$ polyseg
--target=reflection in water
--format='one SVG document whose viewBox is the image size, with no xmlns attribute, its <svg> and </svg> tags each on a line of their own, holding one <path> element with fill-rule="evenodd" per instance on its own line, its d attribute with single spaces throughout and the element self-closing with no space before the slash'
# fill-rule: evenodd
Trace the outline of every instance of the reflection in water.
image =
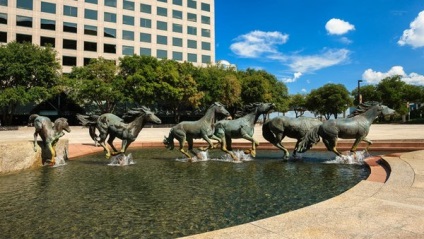
<svg viewBox="0 0 424 239">
<path fill-rule="evenodd" d="M 329 158 L 318 158 L 305 153 L 300 161 L 288 162 L 280 160 L 281 156 L 279 151 L 258 151 L 257 157 L 253 160 L 235 164 L 219 160 L 213 160 L 190 163 L 175 160 L 177 153 L 160 149 L 144 149 L 132 152 L 135 164 L 128 167 L 108 167 L 103 155 L 90 156 L 67 162 L 67 166 L 55 168 L 45 167 L 38 169 L 25 171 L 18 174 L 0 176 L 0 214 L 5 220 L 0 220 L 0 231 L 5 238 L 16 237 L 29 237 L 40 238 L 47 237 L 70 238 L 103 237 L 142 238 L 173 238 L 218 229 L 268 217 L 290 211 L 322 201 L 341 193 L 352 187 L 369 174 L 367 167 L 358 165 L 322 164 Z M 213 159 L 220 159 L 222 155 L 219 151 L 211 151 L 209 157 Z"/>
</svg>

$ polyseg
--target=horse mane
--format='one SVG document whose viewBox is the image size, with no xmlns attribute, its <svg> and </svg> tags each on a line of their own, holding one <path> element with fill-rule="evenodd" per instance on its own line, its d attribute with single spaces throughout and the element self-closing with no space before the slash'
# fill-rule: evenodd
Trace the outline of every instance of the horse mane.
<svg viewBox="0 0 424 239">
<path fill-rule="evenodd" d="M 28 121 L 29 123 L 33 123 L 36 118 L 40 116 L 37 114 L 31 114 L 29 117 Z"/>
<path fill-rule="evenodd" d="M 380 102 L 374 101 L 368 101 L 363 103 L 362 103 L 359 105 L 357 107 L 351 114 L 347 116 L 347 118 L 351 118 L 357 115 L 365 113 L 365 112 L 373 106 L 380 105 Z"/>
<path fill-rule="evenodd" d="M 242 117 L 255 111 L 257 108 L 262 103 L 256 102 L 255 103 L 251 103 L 243 106 L 242 110 L 236 112 L 235 117 L 238 118 Z"/>
<path fill-rule="evenodd" d="M 124 122 L 130 122 L 134 120 L 134 119 L 142 114 L 148 114 L 146 113 L 151 112 L 150 108 L 149 108 L 145 106 L 142 106 L 138 108 L 133 108 L 127 111 L 123 116 Z"/>
</svg>

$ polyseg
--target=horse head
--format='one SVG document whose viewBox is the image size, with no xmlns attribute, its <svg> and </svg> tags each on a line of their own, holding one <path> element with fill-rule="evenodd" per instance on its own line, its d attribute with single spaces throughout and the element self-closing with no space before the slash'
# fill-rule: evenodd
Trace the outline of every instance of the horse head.
<svg viewBox="0 0 424 239">
<path fill-rule="evenodd" d="M 230 113 L 226 110 L 224 105 L 219 102 L 216 102 L 210 106 L 213 108 L 214 108 L 214 112 L 225 116 L 225 117 L 229 117 L 230 115 Z"/>
<path fill-rule="evenodd" d="M 161 124 L 161 119 L 160 119 L 148 108 L 144 106 L 140 107 L 142 108 L 137 108 L 133 110 L 140 112 L 139 113 L 144 115 L 144 120 L 145 118 L 146 122 L 149 122 L 157 124 Z"/>
<path fill-rule="evenodd" d="M 273 103 L 259 103 L 257 107 L 257 113 L 260 114 L 266 114 L 270 112 L 271 110 L 275 109 L 275 104 Z"/>
<path fill-rule="evenodd" d="M 54 130 L 58 133 L 62 132 L 64 130 L 69 133 L 71 132 L 71 130 L 67 119 L 65 118 L 59 118 L 54 121 Z"/>
<path fill-rule="evenodd" d="M 383 105 L 380 105 L 380 108 L 381 114 L 386 115 L 391 115 L 395 113 L 395 110 L 392 109 L 387 106 Z"/>
</svg>

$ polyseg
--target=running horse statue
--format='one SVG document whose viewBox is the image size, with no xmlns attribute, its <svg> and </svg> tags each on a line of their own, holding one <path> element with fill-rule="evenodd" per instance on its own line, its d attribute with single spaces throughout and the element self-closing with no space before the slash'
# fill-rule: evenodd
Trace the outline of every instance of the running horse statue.
<svg viewBox="0 0 424 239">
<path fill-rule="evenodd" d="M 346 118 L 338 119 L 332 119 L 324 122 L 321 125 L 317 126 L 310 131 L 308 133 L 300 143 L 296 150 L 299 152 L 304 152 L 313 146 L 311 145 L 318 143 L 321 137 L 328 151 L 332 151 L 339 156 L 343 156 L 337 149 L 337 142 L 338 138 L 347 139 L 355 139 L 355 140 L 350 150 L 352 152 L 356 151 L 358 145 L 362 140 L 368 144 L 365 149 L 367 152 L 369 147 L 372 143 L 372 141 L 366 138 L 370 130 L 370 126 L 377 117 L 381 115 L 389 115 L 394 113 L 394 110 L 377 102 L 366 102 L 358 106 L 357 110 Z"/>
<path fill-rule="evenodd" d="M 94 121 L 90 121 L 87 119 L 91 118 L 83 115 L 79 115 L 78 118 L 83 126 L 94 127 L 99 131 L 99 136 L 96 136 L 96 139 L 98 139 L 98 143 L 103 147 L 106 152 L 106 158 L 109 159 L 111 155 L 124 154 L 131 143 L 135 141 L 138 135 L 145 125 L 145 124 L 149 122 L 151 123 L 160 124 L 161 120 L 148 108 L 143 106 L 144 107 L 133 109 L 127 112 L 132 117 L 136 116 L 131 122 L 125 123 L 123 119 L 111 113 L 106 113 L 101 115 Z M 122 145 L 120 151 L 117 150 L 113 144 L 114 138 L 118 138 L 122 140 Z M 113 152 L 108 148 L 105 142 L 109 135 L 107 142 L 111 148 L 112 148 Z M 94 131 L 90 127 L 90 132 Z"/>
<path fill-rule="evenodd" d="M 50 157 L 49 163 L 51 166 L 55 165 L 56 153 L 55 146 L 59 139 L 66 134 L 62 131 L 71 132 L 68 122 L 66 118 L 59 118 L 54 121 L 54 124 L 52 124 L 51 120 L 47 117 L 36 114 L 32 114 L 29 118 L 29 123 L 33 124 L 35 128 L 34 139 L 34 151 L 37 152 L 37 138 L 39 134 L 43 142 L 44 149 L 48 149 L 50 153 Z"/>
<path fill-rule="evenodd" d="M 240 112 L 245 115 L 233 120 L 224 120 L 218 121 L 215 125 L 215 131 L 212 139 L 218 140 L 221 144 L 221 150 L 229 154 L 235 161 L 239 160 L 236 156 L 232 151 L 232 138 L 243 138 L 251 142 L 252 146 L 250 150 L 245 151 L 246 154 L 251 154 L 254 158 L 256 155 L 256 148 L 259 144 L 259 142 L 253 138 L 254 130 L 255 125 L 258 119 L 261 114 L 267 114 L 276 107 L 273 103 L 254 103 L 245 106 L 243 112 Z"/>
<path fill-rule="evenodd" d="M 265 122 L 262 127 L 262 134 L 265 139 L 278 148 L 284 151 L 283 159 L 288 159 L 290 155 L 288 150 L 283 146 L 282 141 L 285 137 L 293 138 L 297 140 L 295 147 L 293 151 L 293 156 L 296 157 L 296 149 L 298 148 L 299 144 L 310 130 L 322 124 L 322 121 L 315 118 L 308 117 L 304 117 L 294 118 L 283 116 L 279 116 Z"/>
<path fill-rule="evenodd" d="M 169 136 L 164 138 L 163 142 L 166 148 L 170 149 L 170 150 L 174 149 L 174 138 L 178 140 L 179 144 L 179 151 L 189 158 L 187 159 L 191 162 L 193 157 L 187 152 L 190 151 L 195 154 L 193 151 L 193 139 L 201 138 L 208 142 L 208 148 L 200 148 L 200 150 L 205 151 L 214 147 L 212 142 L 210 138 L 213 135 L 215 127 L 216 115 L 219 114 L 229 117 L 230 114 L 221 103 L 215 102 L 209 107 L 204 116 L 200 119 L 196 121 L 184 121 L 172 127 L 169 133 Z M 184 145 L 187 140 L 188 144 L 188 151 L 184 150 Z"/>
</svg>

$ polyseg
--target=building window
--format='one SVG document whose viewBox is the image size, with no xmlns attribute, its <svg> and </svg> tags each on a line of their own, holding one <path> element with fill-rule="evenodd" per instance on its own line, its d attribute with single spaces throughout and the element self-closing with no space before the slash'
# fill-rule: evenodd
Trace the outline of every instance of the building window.
<svg viewBox="0 0 424 239">
<path fill-rule="evenodd" d="M 115 0 L 104 0 L 104 4 L 105 6 L 116 7 L 117 5 L 117 1 Z"/>
<path fill-rule="evenodd" d="M 158 2 L 162 2 L 167 3 L 167 0 L 157 0 Z"/>
<path fill-rule="evenodd" d="M 205 3 L 201 3 L 201 10 L 204 11 L 210 12 L 210 4 Z"/>
<path fill-rule="evenodd" d="M 7 26 L 7 14 L 3 13 L 0 13 L 0 24 L 6 24 Z"/>
<path fill-rule="evenodd" d="M 182 47 L 183 45 L 182 41 L 183 42 L 182 38 L 179 38 L 173 37 L 173 46 L 175 46 Z"/>
<path fill-rule="evenodd" d="M 192 13 L 187 13 L 187 19 L 188 21 L 197 22 L 197 15 Z"/>
<path fill-rule="evenodd" d="M 202 44 L 202 50 L 211 50 L 211 44 L 208 42 L 204 42 L 200 43 Z"/>
<path fill-rule="evenodd" d="M 86 35 L 90 35 L 97 36 L 97 28 L 96 26 L 88 25 L 84 25 L 84 34 Z"/>
<path fill-rule="evenodd" d="M 202 63 L 209 64 L 211 63 L 211 57 L 208 55 L 202 55 Z"/>
<path fill-rule="evenodd" d="M 93 58 L 85 58 L 83 59 L 84 63 L 83 61 L 84 66 L 85 66 L 89 65 L 91 61 Z"/>
<path fill-rule="evenodd" d="M 192 53 L 188 53 L 187 58 L 189 62 L 197 62 L 197 55 Z"/>
<path fill-rule="evenodd" d="M 30 27 L 31 29 L 32 25 L 32 19 L 31 17 L 23 16 L 16 16 L 16 25 L 19 26 L 26 27 Z"/>
<path fill-rule="evenodd" d="M 167 36 L 157 35 L 157 44 L 167 45 Z"/>
<path fill-rule="evenodd" d="M 167 57 L 167 52 L 166 50 L 162 50 L 158 49 L 157 52 L 157 56 L 155 57 L 162 59 L 166 59 Z"/>
<path fill-rule="evenodd" d="M 112 44 L 104 44 L 104 52 L 107 53 L 114 53 L 115 55 L 116 51 L 116 45 Z"/>
<path fill-rule="evenodd" d="M 85 0 L 86 3 L 98 4 L 98 0 Z"/>
<path fill-rule="evenodd" d="M 0 32 L 0 42 L 6 43 L 7 41 L 7 32 Z"/>
<path fill-rule="evenodd" d="M 135 6 L 134 2 L 125 0 L 123 2 L 123 8 L 127 10 L 131 10 L 133 11 L 135 10 Z"/>
<path fill-rule="evenodd" d="M 40 39 L 40 46 L 44 46 L 51 45 L 49 46 L 55 47 L 55 38 L 47 37 L 45 37 L 41 36 Z"/>
<path fill-rule="evenodd" d="M 29 10 L 33 10 L 33 0 L 17 0 L 17 5 L 16 3 L 17 8 L 25 9 Z"/>
<path fill-rule="evenodd" d="M 84 11 L 84 15 L 85 19 L 88 19 L 97 20 L 97 11 L 95 10 L 85 9 Z"/>
<path fill-rule="evenodd" d="M 45 19 L 41 19 L 41 25 L 40 27 L 41 29 L 52 30 L 54 31 L 55 29 L 55 21 L 53 20 Z"/>
<path fill-rule="evenodd" d="M 151 56 L 151 49 L 149 48 L 140 48 L 140 55 L 142 56 L 143 55 L 147 56 Z"/>
<path fill-rule="evenodd" d="M 187 42 L 187 46 L 188 48 L 197 49 L 197 41 L 193 40 L 188 40 Z"/>
<path fill-rule="evenodd" d="M 134 40 L 134 32 L 132 31 L 123 30 L 122 34 L 122 38 L 125 40 Z"/>
<path fill-rule="evenodd" d="M 159 21 L 157 21 L 157 28 L 158 30 L 162 30 L 167 31 L 167 22 Z"/>
<path fill-rule="evenodd" d="M 201 22 L 204 24 L 210 24 L 210 17 L 206 16 L 201 16 Z"/>
<path fill-rule="evenodd" d="M 134 26 L 134 17 L 125 15 L 123 15 L 123 24 L 128 25 Z"/>
<path fill-rule="evenodd" d="M 193 35 L 197 35 L 197 28 L 192 26 L 187 26 L 187 34 Z"/>
<path fill-rule="evenodd" d="M 105 12 L 104 15 L 104 21 L 109 22 L 116 23 L 116 14 L 114 13 Z"/>
<path fill-rule="evenodd" d="M 202 34 L 201 32 L 202 36 L 203 37 L 210 37 L 210 30 L 208 29 L 201 29 Z"/>
<path fill-rule="evenodd" d="M 151 14 L 151 5 L 144 4 L 140 4 L 140 11 L 144 13 L 148 13 Z"/>
<path fill-rule="evenodd" d="M 0 6 L 7 6 L 8 4 L 8 0 L 0 0 Z"/>
<path fill-rule="evenodd" d="M 104 28 L 104 37 L 115 38 L 116 38 L 116 29 L 108 28 Z"/>
<path fill-rule="evenodd" d="M 63 25 L 63 31 L 66 32 L 77 33 L 77 25 L 76 23 L 64 22 Z"/>
<path fill-rule="evenodd" d="M 84 42 L 84 51 L 91 51 L 96 52 L 97 50 L 97 43 L 95 42 Z"/>
<path fill-rule="evenodd" d="M 174 60 L 181 61 L 183 60 L 183 56 L 182 52 L 178 52 L 174 51 L 172 53 L 172 59 Z"/>
<path fill-rule="evenodd" d="M 67 16 L 77 17 L 77 13 L 78 13 L 77 7 L 68 6 L 64 5 L 63 14 Z"/>
<path fill-rule="evenodd" d="M 132 46 L 122 46 L 122 54 L 125 55 L 133 55 L 134 53 L 134 47 Z"/>
<path fill-rule="evenodd" d="M 23 34 L 16 34 L 16 42 L 21 43 L 27 42 L 32 43 L 32 37 L 31 35 Z"/>
<path fill-rule="evenodd" d="M 63 39 L 63 49 L 71 49 L 76 50 L 77 48 L 77 42 L 78 41 L 74 40 Z"/>
<path fill-rule="evenodd" d="M 167 9 L 162 7 L 157 7 L 157 15 L 160 16 L 165 16 L 166 18 L 167 14 Z"/>
<path fill-rule="evenodd" d="M 178 19 L 183 19 L 183 15 L 182 11 L 174 10 L 173 9 L 172 14 L 173 18 Z"/>
<path fill-rule="evenodd" d="M 183 28 L 182 24 L 175 24 L 174 22 L 173 27 L 173 32 L 181 33 L 183 32 Z"/>
<path fill-rule="evenodd" d="M 75 57 L 67 56 L 63 56 L 62 59 L 62 65 L 67 66 L 76 66 L 77 58 Z"/>
<path fill-rule="evenodd" d="M 173 0 L 173 4 L 175 5 L 182 6 L 182 0 Z"/>
<path fill-rule="evenodd" d="M 190 8 L 197 9 L 197 5 L 196 1 L 192 0 L 187 0 L 187 6 Z"/>
<path fill-rule="evenodd" d="M 146 42 L 151 43 L 151 34 L 145 33 L 140 33 L 140 41 L 142 42 Z"/>
<path fill-rule="evenodd" d="M 55 14 L 56 12 L 56 4 L 53 3 L 41 2 L 41 12 L 50 13 Z"/>
<path fill-rule="evenodd" d="M 141 18 L 140 21 L 140 26 L 143 27 L 147 28 L 151 28 L 151 21 L 152 20 L 148 19 Z"/>
</svg>

